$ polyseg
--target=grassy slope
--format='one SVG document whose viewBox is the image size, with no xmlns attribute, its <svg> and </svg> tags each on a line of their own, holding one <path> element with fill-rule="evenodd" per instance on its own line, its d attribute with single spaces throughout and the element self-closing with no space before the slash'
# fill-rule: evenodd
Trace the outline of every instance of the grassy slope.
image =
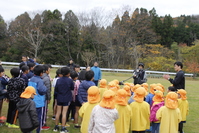
<svg viewBox="0 0 199 133">
<path fill-rule="evenodd" d="M 198 105 L 197 101 L 199 101 L 198 92 L 199 81 L 194 81 L 190 79 L 187 79 L 186 82 L 186 90 L 188 94 L 188 99 L 190 107 L 190 111 L 188 116 L 187 118 L 187 122 L 188 123 L 184 124 L 184 132 L 189 133 L 197 133 L 199 128 L 198 127 L 199 120 L 198 117 L 199 117 L 198 110 Z M 118 79 L 120 81 L 124 80 L 131 76 L 130 74 L 114 73 L 103 73 L 103 78 L 108 79 L 106 80 L 110 81 L 114 79 Z M 41 131 L 44 133 L 51 133 L 54 126 L 55 120 L 54 122 L 51 118 L 52 116 L 52 101 L 51 101 L 48 114 L 49 118 L 47 121 L 48 126 L 49 126 L 52 128 L 46 131 Z M 163 84 L 166 89 L 170 84 L 168 81 L 161 78 L 153 78 L 148 79 L 148 84 L 155 83 L 159 83 Z M 1 126 L 3 127 L 0 127 L 0 132 L 3 133 L 20 133 L 20 130 L 18 129 L 9 129 L 5 126 Z M 73 123 L 71 122 L 68 123 L 72 126 L 69 129 L 70 133 L 79 133 L 79 130 L 73 128 Z M 4 102 L 3 109 L 3 115 L 6 116 L 7 112 L 7 104 L 8 103 Z M 52 70 L 51 75 L 51 77 L 54 77 L 55 73 L 55 70 Z M 132 82 L 132 79 L 128 81 L 128 82 Z M 7 72 L 6 74 L 8 74 Z"/>
</svg>

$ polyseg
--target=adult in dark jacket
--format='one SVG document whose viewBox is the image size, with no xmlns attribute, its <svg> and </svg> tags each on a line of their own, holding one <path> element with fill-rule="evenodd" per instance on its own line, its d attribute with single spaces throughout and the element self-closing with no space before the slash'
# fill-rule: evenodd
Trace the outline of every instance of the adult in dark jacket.
<svg viewBox="0 0 199 133">
<path fill-rule="evenodd" d="M 135 71 L 134 71 L 133 75 L 134 81 L 134 85 L 138 84 L 142 84 L 147 82 L 147 75 L 144 69 L 144 64 L 143 63 L 139 63 L 138 65 L 138 69 Z"/>
<path fill-rule="evenodd" d="M 91 70 L 87 71 L 86 71 L 85 75 L 85 79 L 87 79 L 81 83 L 78 90 L 78 99 L 81 104 L 85 103 L 86 101 L 87 103 L 87 95 L 88 97 L 87 90 L 90 88 L 88 87 L 95 86 L 95 83 L 92 81 L 94 77 L 94 72 Z"/>
<path fill-rule="evenodd" d="M 27 133 L 30 132 L 39 126 L 38 116 L 36 110 L 35 104 L 33 100 L 31 99 L 33 99 L 35 94 L 36 94 L 35 88 L 31 86 L 28 86 L 22 94 L 21 94 L 19 102 L 17 103 L 18 115 L 20 128 L 23 133 Z"/>
<path fill-rule="evenodd" d="M 178 61 L 174 63 L 174 67 L 175 71 L 177 71 L 176 75 L 174 79 L 170 78 L 170 76 L 168 75 L 163 75 L 163 76 L 166 80 L 170 81 L 171 85 L 172 83 L 177 92 L 177 89 L 185 89 L 185 81 L 184 72 L 182 71 L 183 65 L 181 62 Z"/>
<path fill-rule="evenodd" d="M 75 66 L 73 62 L 73 59 L 70 59 L 69 62 L 70 63 L 66 66 L 72 71 L 74 71 Z"/>
</svg>

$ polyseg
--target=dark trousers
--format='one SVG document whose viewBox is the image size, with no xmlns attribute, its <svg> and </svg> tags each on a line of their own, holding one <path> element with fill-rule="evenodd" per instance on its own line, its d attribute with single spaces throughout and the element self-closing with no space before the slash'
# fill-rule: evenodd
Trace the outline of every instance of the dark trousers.
<svg viewBox="0 0 199 133">
<path fill-rule="evenodd" d="M 145 133 L 145 131 L 132 131 L 132 133 Z"/>
<path fill-rule="evenodd" d="M 44 105 L 43 110 L 42 115 L 43 113 L 42 122 L 42 126 L 46 126 L 47 114 L 48 104 L 46 99 L 45 101 L 45 107 Z"/>
<path fill-rule="evenodd" d="M 181 122 L 179 123 L 179 127 L 178 131 L 181 133 L 183 133 L 183 122 Z"/>
<path fill-rule="evenodd" d="M 16 118 L 17 116 L 16 117 L 17 113 L 17 109 L 16 102 L 12 101 L 9 101 L 8 110 L 7 117 L 7 121 L 5 122 L 12 124 L 14 123 L 15 116 Z"/>
<path fill-rule="evenodd" d="M 159 129 L 160 123 L 152 123 L 152 132 L 150 133 L 159 133 Z"/>
<path fill-rule="evenodd" d="M 98 85 L 98 80 L 94 80 L 93 82 L 94 82 L 97 87 Z"/>
<path fill-rule="evenodd" d="M 69 120 L 69 117 L 71 113 L 71 117 L 70 118 L 73 119 L 74 119 L 75 113 L 75 102 L 71 101 L 71 102 L 68 109 L 66 117 L 67 117 L 66 120 L 66 121 L 70 121 Z"/>
<path fill-rule="evenodd" d="M 39 122 L 39 126 L 36 131 L 38 133 L 40 133 L 42 126 L 43 117 L 43 113 L 44 107 L 39 107 L 41 108 L 36 108 L 37 113 Z"/>
</svg>

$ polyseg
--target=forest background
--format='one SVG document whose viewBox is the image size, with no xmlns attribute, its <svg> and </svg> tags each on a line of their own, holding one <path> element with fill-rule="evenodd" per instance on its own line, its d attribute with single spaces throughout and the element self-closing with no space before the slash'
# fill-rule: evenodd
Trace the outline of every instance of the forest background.
<svg viewBox="0 0 199 133">
<path fill-rule="evenodd" d="M 37 57 L 39 62 L 42 63 L 64 65 L 68 64 L 69 59 L 73 59 L 75 63 L 79 64 L 81 66 L 92 65 L 94 61 L 98 61 L 103 68 L 114 68 L 135 69 L 139 62 L 144 62 L 146 67 L 150 67 L 153 71 L 174 71 L 173 67 L 173 63 L 178 60 L 183 62 L 185 72 L 192 73 L 196 76 L 199 71 L 199 19 L 199 15 L 183 15 L 173 18 L 169 15 L 159 16 L 154 8 L 148 11 L 144 8 L 136 8 L 132 13 L 126 8 L 122 9 L 123 15 L 112 13 L 111 17 L 109 13 L 104 13 L 101 8 L 95 8 L 89 12 L 83 12 L 76 14 L 71 10 L 62 15 L 60 11 L 56 9 L 54 11 L 46 10 L 39 13 L 33 12 L 29 13 L 25 12 L 14 19 L 6 23 L 0 14 L 0 58 L 2 61 L 21 62 L 21 55 L 27 55 L 30 57 Z"/>
</svg>

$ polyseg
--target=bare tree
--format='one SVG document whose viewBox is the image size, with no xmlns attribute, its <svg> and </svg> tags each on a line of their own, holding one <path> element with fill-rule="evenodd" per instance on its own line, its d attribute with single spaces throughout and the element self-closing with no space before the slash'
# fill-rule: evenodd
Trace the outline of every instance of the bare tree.
<svg viewBox="0 0 199 133">
<path fill-rule="evenodd" d="M 24 35 L 22 35 L 24 39 L 28 42 L 29 42 L 29 44 L 33 47 L 34 51 L 34 57 L 37 57 L 39 48 L 40 48 L 42 41 L 48 36 L 44 34 L 43 33 L 40 28 L 36 27 L 32 29 L 29 29 L 29 28 L 25 31 L 27 32 L 27 36 L 23 34 Z"/>
<path fill-rule="evenodd" d="M 82 52 L 81 56 L 83 61 L 85 61 L 87 66 L 89 66 L 90 62 L 92 62 L 95 58 L 95 53 L 91 52 L 88 50 L 84 52 Z"/>
</svg>

